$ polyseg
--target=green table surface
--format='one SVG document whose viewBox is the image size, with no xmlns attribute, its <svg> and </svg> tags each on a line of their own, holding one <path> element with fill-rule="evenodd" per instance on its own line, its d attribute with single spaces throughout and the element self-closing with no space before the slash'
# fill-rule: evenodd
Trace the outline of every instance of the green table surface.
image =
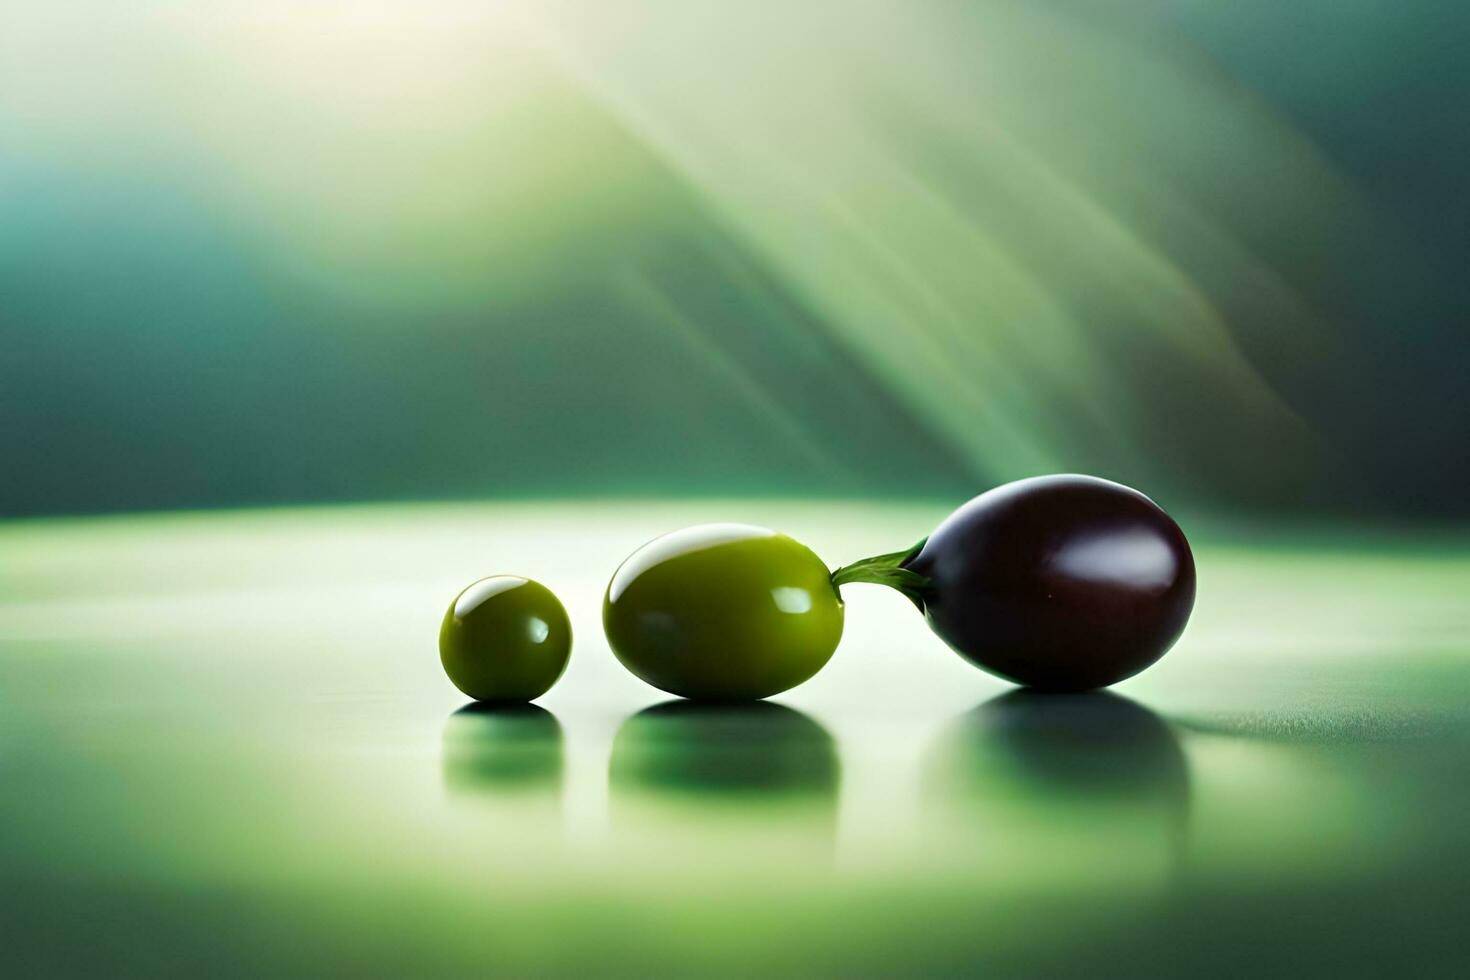
<svg viewBox="0 0 1470 980">
<path fill-rule="evenodd" d="M 811 682 L 749 710 L 647 709 L 671 699 L 624 672 L 600 635 L 601 592 L 619 560 L 655 534 L 695 522 L 730 519 L 774 526 L 809 544 L 832 565 L 912 544 L 947 512 L 945 505 L 739 501 L 359 507 L 0 523 L 0 974 L 133 975 L 899 975 L 1466 975 L 1463 926 L 1470 904 L 1470 539 L 1306 528 L 1192 527 L 1201 584 L 1194 618 L 1182 641 L 1158 666 L 1107 694 L 1056 700 L 1020 695 L 951 654 L 900 596 L 872 586 L 847 587 L 847 632 L 831 664 Z M 501 571 L 536 577 L 564 598 L 576 635 L 571 667 L 535 712 L 469 713 L 437 663 L 437 625 L 459 587 Z"/>
</svg>

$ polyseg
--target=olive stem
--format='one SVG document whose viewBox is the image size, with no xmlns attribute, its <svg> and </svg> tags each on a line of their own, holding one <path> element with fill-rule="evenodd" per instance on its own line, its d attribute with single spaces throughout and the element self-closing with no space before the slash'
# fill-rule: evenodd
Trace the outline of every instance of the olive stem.
<svg viewBox="0 0 1470 980">
<path fill-rule="evenodd" d="M 907 550 L 866 558 L 838 568 L 830 574 L 833 587 L 839 589 L 843 584 L 854 583 L 878 584 L 892 588 L 904 595 L 921 611 L 925 609 L 924 601 L 929 592 L 930 579 L 904 566 L 910 560 L 919 554 L 927 540 L 926 538 Z"/>
</svg>

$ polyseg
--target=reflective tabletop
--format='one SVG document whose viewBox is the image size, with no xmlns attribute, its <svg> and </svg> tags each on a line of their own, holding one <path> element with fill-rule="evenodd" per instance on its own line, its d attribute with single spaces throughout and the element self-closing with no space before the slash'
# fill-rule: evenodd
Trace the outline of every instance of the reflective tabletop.
<svg viewBox="0 0 1470 980">
<path fill-rule="evenodd" d="M 709 520 L 773 526 L 810 546 L 831 566 L 912 544 L 948 512 L 948 505 L 740 500 L 351 507 L 30 521 L 0 524 L 0 943 L 10 975 L 578 975 L 970 975 L 982 970 L 1076 976 L 1463 973 L 1460 927 L 1470 894 L 1470 537 L 1307 528 L 1195 526 L 1199 602 L 1185 637 L 1157 666 L 1105 693 L 1046 697 L 1017 690 L 973 668 L 943 646 L 902 596 L 874 586 L 845 586 L 846 632 L 832 661 L 810 682 L 762 703 L 722 707 L 672 699 L 626 673 L 609 652 L 600 625 L 602 590 L 622 558 L 663 531 Z M 566 676 L 537 704 L 507 709 L 467 704 L 440 671 L 435 638 L 444 609 L 465 584 L 497 572 L 531 576 L 554 590 L 569 609 L 575 644 Z"/>
</svg>

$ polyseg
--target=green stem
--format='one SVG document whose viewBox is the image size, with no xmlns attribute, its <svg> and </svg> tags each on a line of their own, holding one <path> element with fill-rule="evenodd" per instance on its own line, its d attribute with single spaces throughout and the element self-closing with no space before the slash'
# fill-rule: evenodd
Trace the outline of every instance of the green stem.
<svg viewBox="0 0 1470 980">
<path fill-rule="evenodd" d="M 922 612 L 930 583 L 928 578 L 903 566 L 920 552 L 926 542 L 927 537 L 908 550 L 868 558 L 837 568 L 830 576 L 835 589 L 849 583 L 863 583 L 883 585 L 894 589 L 907 597 Z"/>
</svg>

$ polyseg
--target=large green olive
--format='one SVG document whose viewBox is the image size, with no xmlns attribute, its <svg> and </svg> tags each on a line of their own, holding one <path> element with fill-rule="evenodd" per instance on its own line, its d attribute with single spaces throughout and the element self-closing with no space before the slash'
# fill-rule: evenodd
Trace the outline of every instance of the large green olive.
<svg viewBox="0 0 1470 980">
<path fill-rule="evenodd" d="M 528 702 L 546 693 L 562 674 L 570 657 L 571 629 L 566 611 L 554 594 L 539 583 L 522 577 L 503 575 L 480 579 L 459 593 L 444 617 L 439 638 L 441 661 L 448 678 L 465 694 L 483 702 Z"/>
<path fill-rule="evenodd" d="M 607 587 L 602 616 L 612 651 L 631 672 L 653 686 L 682 697 L 713 700 L 747 700 L 763 698 L 798 685 L 815 674 L 829 660 L 842 634 L 843 606 L 824 563 L 806 546 L 768 529 L 740 524 L 709 524 L 683 529 L 653 540 L 623 562 Z"/>
</svg>

